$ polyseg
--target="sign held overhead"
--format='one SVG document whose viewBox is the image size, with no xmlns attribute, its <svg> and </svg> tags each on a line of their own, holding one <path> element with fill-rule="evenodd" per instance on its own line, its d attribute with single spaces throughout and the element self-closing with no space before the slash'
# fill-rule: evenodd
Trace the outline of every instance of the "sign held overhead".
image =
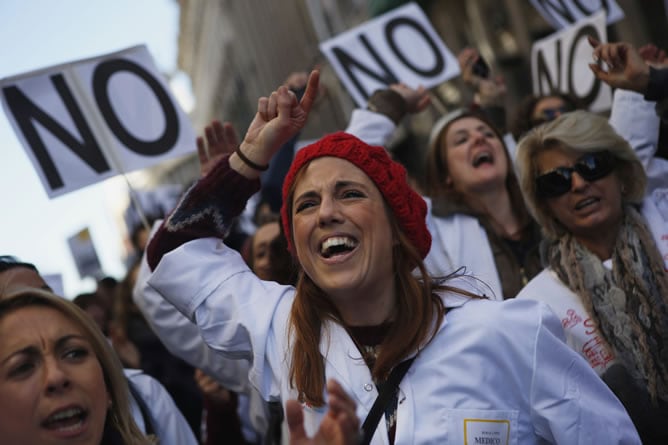
<svg viewBox="0 0 668 445">
<path fill-rule="evenodd" d="M 72 236 L 68 237 L 67 242 L 75 262 L 75 264 L 81 278 L 90 277 L 97 279 L 102 278 L 103 274 L 102 267 L 97 254 L 95 246 L 92 239 L 91 234 L 88 228 L 84 228 Z"/>
<path fill-rule="evenodd" d="M 592 17 L 585 19 L 566 29 L 534 43 L 532 49 L 531 64 L 534 95 L 549 95 L 556 91 L 570 94 L 579 99 L 585 107 L 591 111 L 597 112 L 609 110 L 612 103 L 612 92 L 609 86 L 595 77 L 588 65 L 592 62 L 592 49 L 586 37 L 591 36 L 602 42 L 607 41 L 605 16 L 603 12 Z"/>
<path fill-rule="evenodd" d="M 8 118 L 39 176 L 49 197 L 56 197 L 121 173 L 148 167 L 170 158 L 192 153 L 195 134 L 186 114 L 178 106 L 161 74 L 157 69 L 146 47 L 142 45 L 105 55 L 56 66 L 0 80 L 1 99 Z"/>
<path fill-rule="evenodd" d="M 375 90 L 385 88 L 394 83 L 402 82 L 414 88 L 420 85 L 430 88 L 458 75 L 460 71 L 457 60 L 435 31 L 423 11 L 414 2 L 397 8 L 320 44 L 320 48 L 330 62 L 338 76 L 359 107 L 365 107 L 368 99 Z"/>
<path fill-rule="evenodd" d="M 617 22 L 624 18 L 624 12 L 615 0 L 531 0 L 531 2 L 539 13 L 557 30 L 567 27 L 586 17 L 597 13 L 605 10 L 606 22 L 609 25 Z"/>
</svg>

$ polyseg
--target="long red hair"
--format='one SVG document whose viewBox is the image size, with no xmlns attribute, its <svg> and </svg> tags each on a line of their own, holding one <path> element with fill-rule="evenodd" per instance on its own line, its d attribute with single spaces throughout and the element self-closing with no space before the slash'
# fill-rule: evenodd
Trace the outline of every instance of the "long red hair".
<svg viewBox="0 0 668 445">
<path fill-rule="evenodd" d="M 393 367 L 422 348 L 433 338 L 442 322 L 445 312 L 444 304 L 437 292 L 449 288 L 433 283 L 426 270 L 421 256 L 400 228 L 397 220 L 386 205 L 386 212 L 390 221 L 393 237 L 397 241 L 394 245 L 392 254 L 396 291 L 396 298 L 391 327 L 380 347 L 371 376 L 378 381 L 386 379 Z M 293 342 L 290 366 L 290 382 L 292 387 L 296 387 L 301 401 L 314 406 L 323 406 L 325 402 L 323 395 L 326 378 L 324 359 L 320 354 L 321 328 L 327 320 L 343 324 L 340 314 L 326 294 L 301 269 L 296 287 L 296 296 L 292 306 L 289 323 L 290 336 Z M 295 185 L 300 178 L 296 178 L 288 196 L 288 215 L 292 214 L 291 204 Z M 420 273 L 416 276 L 413 272 L 416 268 Z M 291 215 L 288 226 L 292 227 Z M 286 235 L 292 237 L 292 232 Z"/>
</svg>

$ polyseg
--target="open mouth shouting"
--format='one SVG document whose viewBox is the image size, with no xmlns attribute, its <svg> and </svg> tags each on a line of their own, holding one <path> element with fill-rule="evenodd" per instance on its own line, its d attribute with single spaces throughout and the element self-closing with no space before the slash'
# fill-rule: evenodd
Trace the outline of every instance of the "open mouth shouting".
<svg viewBox="0 0 668 445">
<path fill-rule="evenodd" d="M 335 236 L 325 239 L 320 246 L 320 252 L 323 257 L 327 259 L 346 254 L 354 250 L 358 246 L 359 242 L 354 238 L 347 236 Z"/>
<path fill-rule="evenodd" d="M 41 426 L 57 434 L 57 435 L 66 437 L 75 436 L 85 430 L 86 420 L 88 417 L 88 411 L 80 407 L 75 406 L 58 410 L 47 417 L 41 424 Z"/>
<path fill-rule="evenodd" d="M 493 164 L 494 160 L 494 159 L 491 153 L 487 151 L 482 151 L 475 155 L 473 159 L 472 165 L 475 169 L 476 168 L 484 164 Z"/>
</svg>

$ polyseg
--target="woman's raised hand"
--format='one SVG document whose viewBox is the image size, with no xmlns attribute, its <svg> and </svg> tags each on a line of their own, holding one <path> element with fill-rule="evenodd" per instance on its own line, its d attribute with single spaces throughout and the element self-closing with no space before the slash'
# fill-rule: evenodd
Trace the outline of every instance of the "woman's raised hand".
<svg viewBox="0 0 668 445">
<path fill-rule="evenodd" d="M 417 113 L 426 109 L 430 103 L 429 91 L 420 85 L 416 90 L 402 83 L 391 84 L 389 88 L 401 95 L 406 104 L 406 112 L 411 113 Z"/>
<path fill-rule="evenodd" d="M 310 439 L 306 433 L 303 423 L 304 418 L 301 405 L 295 400 L 289 400 L 286 405 L 286 415 L 290 433 L 290 445 L 357 445 L 360 435 L 360 427 L 359 420 L 356 414 L 356 403 L 335 380 L 330 379 L 327 383 L 328 399 L 329 408 L 322 421 L 316 434 Z"/>
<path fill-rule="evenodd" d="M 461 50 L 457 57 L 460 68 L 462 80 L 475 91 L 475 101 L 483 107 L 498 105 L 502 105 L 508 89 L 502 76 L 492 76 L 490 72 L 487 77 L 483 77 L 474 71 L 474 67 L 476 63 L 481 57 L 477 49 L 468 47 Z"/>
<path fill-rule="evenodd" d="M 225 155 L 233 153 L 239 143 L 239 139 L 236 131 L 230 122 L 226 122 L 222 123 L 217 120 L 213 120 L 209 125 L 205 127 L 204 136 L 197 137 L 196 142 L 201 174 L 202 177 L 206 175 L 217 162 Z"/>
<path fill-rule="evenodd" d="M 319 71 L 313 70 L 309 76 L 305 92 L 300 102 L 293 92 L 289 90 L 287 86 L 281 86 L 268 97 L 263 97 L 258 100 L 258 110 L 248 129 L 240 148 L 245 156 L 258 165 L 267 165 L 272 157 L 280 147 L 299 132 L 304 126 L 318 91 L 319 77 Z"/>
<path fill-rule="evenodd" d="M 589 42 L 593 49 L 593 57 L 596 63 L 588 65 L 596 77 L 614 88 L 620 88 L 635 91 L 640 93 L 644 93 L 647 87 L 649 80 L 649 67 L 638 52 L 633 45 L 625 42 L 611 43 L 602 43 L 592 37 L 588 37 Z"/>
</svg>

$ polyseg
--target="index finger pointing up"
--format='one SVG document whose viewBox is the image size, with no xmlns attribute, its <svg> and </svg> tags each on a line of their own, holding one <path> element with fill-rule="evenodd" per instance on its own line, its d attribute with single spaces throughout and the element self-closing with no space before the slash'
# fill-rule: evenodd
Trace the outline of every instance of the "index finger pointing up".
<svg viewBox="0 0 668 445">
<path fill-rule="evenodd" d="M 304 94 L 300 102 L 302 109 L 307 113 L 309 112 L 316 98 L 318 93 L 319 79 L 319 70 L 313 70 L 310 74 L 307 83 L 306 89 Z"/>
</svg>

